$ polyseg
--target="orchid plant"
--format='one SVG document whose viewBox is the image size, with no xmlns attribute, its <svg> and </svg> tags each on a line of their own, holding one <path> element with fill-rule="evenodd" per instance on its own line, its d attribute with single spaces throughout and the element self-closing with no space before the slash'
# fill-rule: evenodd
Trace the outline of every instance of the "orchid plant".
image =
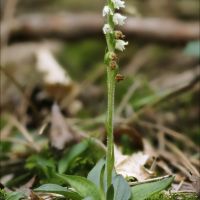
<svg viewBox="0 0 200 200">
<path fill-rule="evenodd" d="M 57 180 L 56 182 L 63 183 L 68 183 L 68 188 L 55 184 L 55 181 L 52 183 L 45 184 L 34 190 L 36 192 L 44 192 L 55 193 L 63 196 L 68 199 L 77 200 L 143 200 L 160 191 L 169 186 L 173 180 L 172 176 L 165 177 L 155 181 L 151 181 L 134 185 L 136 186 L 131 187 L 123 176 L 116 173 L 114 169 L 114 144 L 113 127 L 114 105 L 115 88 L 116 82 L 123 80 L 123 76 L 119 72 L 117 51 L 124 51 L 128 42 L 124 40 L 124 34 L 120 31 L 116 29 L 116 26 L 123 26 L 127 17 L 126 17 L 119 13 L 120 9 L 125 7 L 125 2 L 122 0 L 107 0 L 107 2 L 103 9 L 103 13 L 102 14 L 106 22 L 103 27 L 103 32 L 105 35 L 107 46 L 104 60 L 107 70 L 107 86 L 108 100 L 106 122 L 107 140 L 106 161 L 102 158 L 88 174 L 87 178 L 73 175 L 66 175 L 64 172 L 67 165 L 67 161 L 76 156 L 81 149 L 85 149 L 84 144 L 78 144 L 67 158 L 60 162 L 61 166 L 58 164 L 58 173 L 53 173 L 53 178 Z"/>
</svg>

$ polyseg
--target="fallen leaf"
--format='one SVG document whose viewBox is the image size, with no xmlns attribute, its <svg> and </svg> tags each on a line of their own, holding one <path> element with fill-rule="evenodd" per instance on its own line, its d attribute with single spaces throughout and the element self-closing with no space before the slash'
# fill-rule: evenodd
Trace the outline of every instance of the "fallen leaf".
<svg viewBox="0 0 200 200">
<path fill-rule="evenodd" d="M 142 152 L 138 152 L 131 155 L 123 155 L 116 146 L 115 149 L 115 168 L 117 173 L 120 174 L 126 178 L 127 177 L 133 177 L 140 181 L 147 179 L 151 175 L 145 170 L 144 166 L 150 158 L 150 156 Z"/>
<path fill-rule="evenodd" d="M 76 136 L 75 134 L 70 128 L 65 121 L 57 104 L 54 104 L 52 107 L 51 125 L 50 136 L 50 141 L 52 146 L 58 149 L 63 149 L 66 144 L 68 144 L 72 143 L 76 140 Z"/>
<path fill-rule="evenodd" d="M 71 80 L 68 74 L 67 73 L 55 59 L 52 54 L 51 51 L 46 48 L 40 48 L 36 53 L 37 62 L 36 66 L 38 70 L 39 71 L 43 73 L 44 73 L 44 82 L 48 84 L 58 84 L 67 85 L 71 84 Z"/>
<path fill-rule="evenodd" d="M 77 95 L 80 93 L 80 89 L 79 85 L 74 82 L 71 78 L 67 72 L 57 61 L 54 57 L 52 53 L 48 48 L 42 47 L 36 52 L 36 58 L 37 62 L 36 64 L 37 70 L 43 74 L 43 80 L 45 84 L 45 88 L 49 95 L 58 102 L 63 107 L 67 107 L 66 110 L 71 114 L 75 114 L 82 108 L 82 104 L 80 101 L 76 100 Z"/>
</svg>

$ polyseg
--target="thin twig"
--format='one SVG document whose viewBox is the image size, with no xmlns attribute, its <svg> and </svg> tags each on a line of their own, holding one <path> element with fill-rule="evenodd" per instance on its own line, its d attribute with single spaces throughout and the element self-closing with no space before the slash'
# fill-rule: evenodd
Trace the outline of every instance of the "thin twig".
<svg viewBox="0 0 200 200">
<path fill-rule="evenodd" d="M 14 143 L 23 145 L 32 149 L 33 149 L 31 145 L 30 147 L 30 143 L 26 141 L 19 139 L 15 138 L 11 138 L 7 137 L 9 138 L 4 138 L 3 141 L 6 141 Z"/>
<path fill-rule="evenodd" d="M 130 184 L 130 186 L 134 186 L 146 183 L 150 183 L 163 180 L 167 178 L 172 177 L 172 175 L 167 175 L 165 176 L 159 177 L 146 180 L 145 180 L 141 182 L 134 182 Z"/>
<path fill-rule="evenodd" d="M 171 142 L 165 141 L 166 144 L 168 148 L 171 148 L 169 149 L 173 151 L 173 153 L 174 153 L 178 156 L 180 160 L 182 160 L 183 165 L 194 174 L 198 176 L 200 176 L 200 174 L 197 169 L 193 166 L 189 159 L 185 156 L 186 155 L 182 153 L 181 150 L 180 150 L 173 144 Z"/>
<path fill-rule="evenodd" d="M 116 110 L 116 116 L 120 116 L 122 113 L 122 112 L 126 106 L 132 96 L 135 91 L 139 86 L 140 85 L 138 81 L 134 82 L 133 83 L 128 89 L 128 90 L 124 96 L 117 109 Z"/>
<path fill-rule="evenodd" d="M 2 23 L 1 28 L 2 36 L 8 33 L 6 31 L 10 26 L 10 33 L 11 37 L 17 35 L 25 35 L 31 37 L 52 36 L 70 38 L 75 38 L 90 35 L 95 35 L 102 32 L 103 19 L 99 14 L 89 13 L 76 14 L 68 13 L 62 14 L 56 13 L 58 14 L 50 15 L 39 14 L 31 15 L 24 15 L 19 17 L 8 23 Z M 171 19 L 151 18 L 146 18 L 129 17 L 126 22 L 122 29 L 124 33 L 130 36 L 134 36 L 146 38 L 157 39 L 171 42 L 196 40 L 199 39 L 199 22 L 190 23 L 184 22 L 179 21 Z M 162 25 L 165 24 L 165 26 Z"/>
<path fill-rule="evenodd" d="M 188 138 L 185 134 L 181 133 L 178 132 L 164 126 L 159 124 L 156 124 L 142 120 L 138 120 L 138 122 L 137 123 L 142 126 L 149 128 L 158 129 L 156 130 L 162 131 L 166 134 L 177 139 L 182 142 L 185 143 L 192 148 L 198 151 L 199 149 L 194 142 L 191 141 L 190 138 Z"/>
<path fill-rule="evenodd" d="M 182 180 L 178 186 L 176 190 L 177 191 L 179 191 L 181 188 L 184 182 L 184 180 Z"/>
<path fill-rule="evenodd" d="M 0 139 L 2 139 L 7 138 L 10 134 L 12 130 L 13 126 L 12 124 L 8 123 L 1 129 Z"/>
<path fill-rule="evenodd" d="M 8 24 L 9 24 L 13 17 L 14 16 L 18 1 L 19 0 L 6 0 L 5 2 L 4 11 L 2 19 L 3 23 Z M 9 26 L 5 34 L 1 34 L 1 46 L 7 46 L 7 42 L 9 37 L 10 31 L 9 27 L 10 29 L 11 27 Z"/>
<path fill-rule="evenodd" d="M 38 152 L 41 150 L 40 146 L 36 143 L 31 135 L 28 131 L 14 116 L 8 115 L 7 116 L 7 117 L 10 123 L 14 125 L 21 133 L 31 146 L 32 148 Z"/>
<path fill-rule="evenodd" d="M 86 139 L 90 139 L 92 141 L 98 146 L 105 152 L 106 152 L 106 148 L 107 149 L 105 145 L 99 140 L 96 138 L 92 137 L 89 135 L 85 133 L 76 126 L 71 124 L 70 123 L 70 127 L 74 132 L 75 133 L 79 136 L 77 137 L 80 137 Z"/>
<path fill-rule="evenodd" d="M 167 174 L 172 174 L 172 170 L 171 169 L 167 164 L 167 163 L 163 161 L 158 161 L 160 162 L 157 162 L 158 167 L 162 168 Z"/>
<path fill-rule="evenodd" d="M 32 103 L 29 98 L 26 94 L 25 92 L 24 94 L 24 89 L 17 80 L 4 69 L 4 67 L 0 66 L 0 72 L 4 72 L 3 73 L 15 86 L 21 93 L 23 97 L 28 104 L 32 109 L 35 114 L 39 116 L 39 114 L 36 108 Z"/>
<path fill-rule="evenodd" d="M 164 151 L 165 152 L 160 152 L 160 156 L 167 160 L 168 162 L 169 163 L 181 172 L 186 176 L 189 178 L 190 176 L 190 174 L 186 168 L 178 163 L 177 158 L 172 154 L 168 152 Z"/>
<path fill-rule="evenodd" d="M 149 108 L 155 107 L 161 104 L 162 102 L 167 100 L 178 96 L 179 95 L 183 94 L 185 92 L 189 91 L 197 85 L 199 85 L 199 81 L 200 75 L 198 70 L 195 76 L 195 77 L 186 84 L 184 84 L 177 88 L 173 89 L 173 90 L 169 88 L 164 91 L 162 91 L 161 95 L 154 99 L 156 100 L 151 103 L 151 104 L 146 105 L 142 108 L 136 113 L 135 113 L 130 117 L 127 120 L 126 118 L 126 123 L 130 123 L 134 121 L 137 121 L 141 115 L 145 113 L 145 111 Z"/>
</svg>

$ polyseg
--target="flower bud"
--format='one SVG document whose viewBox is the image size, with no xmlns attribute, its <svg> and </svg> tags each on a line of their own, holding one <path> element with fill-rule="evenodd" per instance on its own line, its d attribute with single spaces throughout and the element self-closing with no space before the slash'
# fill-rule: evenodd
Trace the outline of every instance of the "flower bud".
<svg viewBox="0 0 200 200">
<path fill-rule="evenodd" d="M 115 78 L 116 81 L 118 82 L 124 80 L 124 76 L 120 74 L 117 74 Z"/>
<path fill-rule="evenodd" d="M 109 65 L 112 70 L 116 69 L 117 63 L 116 62 L 112 60 L 113 61 L 110 61 Z"/>
<path fill-rule="evenodd" d="M 117 30 L 118 31 L 115 31 L 114 35 L 115 33 L 115 38 L 118 39 L 124 39 L 125 37 L 125 36 L 122 32 Z"/>
<path fill-rule="evenodd" d="M 113 52 L 110 52 L 109 55 L 109 59 L 113 61 L 117 61 L 118 59 L 117 55 Z"/>
</svg>

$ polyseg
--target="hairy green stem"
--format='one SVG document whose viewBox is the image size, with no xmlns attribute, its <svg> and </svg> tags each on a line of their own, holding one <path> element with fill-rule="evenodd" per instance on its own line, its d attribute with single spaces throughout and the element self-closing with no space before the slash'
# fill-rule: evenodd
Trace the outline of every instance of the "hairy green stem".
<svg viewBox="0 0 200 200">
<path fill-rule="evenodd" d="M 115 83 L 116 69 L 111 69 L 108 63 L 107 70 L 107 113 L 106 122 L 107 140 L 107 144 L 106 163 L 107 185 L 107 189 L 108 189 L 112 182 L 112 173 L 114 166 L 114 147 L 113 142 L 114 144 L 113 129 L 113 123 L 114 107 L 115 87 Z M 113 34 L 107 34 L 106 37 L 107 46 L 108 48 L 108 52 L 114 52 L 115 48 L 115 47 L 112 40 Z M 112 20 L 112 16 L 108 15 L 108 16 L 107 20 L 114 32 L 114 25 Z M 108 0 L 108 4 L 111 5 L 111 0 Z"/>
<path fill-rule="evenodd" d="M 106 158 L 107 158 L 106 162 L 107 170 L 107 186 L 108 188 L 111 184 L 112 180 L 112 172 L 114 165 L 114 159 L 113 138 L 113 122 L 114 104 L 115 86 L 115 71 L 108 68 L 107 71 L 107 87 L 108 93 L 107 112 L 106 126 L 107 134 L 107 153 Z"/>
</svg>

